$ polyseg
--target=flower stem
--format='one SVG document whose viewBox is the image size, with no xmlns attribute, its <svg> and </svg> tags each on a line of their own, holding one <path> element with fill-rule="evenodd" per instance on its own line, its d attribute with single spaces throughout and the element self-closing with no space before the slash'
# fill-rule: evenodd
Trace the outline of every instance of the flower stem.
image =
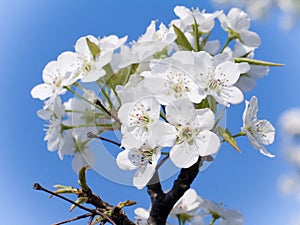
<svg viewBox="0 0 300 225">
<path fill-rule="evenodd" d="M 240 132 L 236 134 L 231 136 L 234 138 L 241 136 L 246 136 L 246 133 L 241 131 L 242 132 Z"/>
<path fill-rule="evenodd" d="M 221 54 L 233 39 L 233 37 L 229 36 L 226 42 L 220 52 Z"/>
<path fill-rule="evenodd" d="M 218 217 L 213 216 L 209 224 L 209 225 L 213 225 L 214 223 L 218 218 Z"/>
<path fill-rule="evenodd" d="M 90 104 L 94 106 L 95 106 L 95 104 L 87 99 L 81 95 L 77 93 L 68 86 L 64 86 L 64 88 L 68 90 L 68 91 L 81 99 Z M 96 105 L 96 106 L 99 110 L 103 111 L 104 110 L 100 107 Z"/>
<path fill-rule="evenodd" d="M 121 147 L 121 144 L 113 140 L 106 138 L 96 135 L 91 132 L 88 132 L 87 135 L 88 138 L 96 138 L 100 140 L 102 140 L 113 144 L 119 147 Z"/>
</svg>

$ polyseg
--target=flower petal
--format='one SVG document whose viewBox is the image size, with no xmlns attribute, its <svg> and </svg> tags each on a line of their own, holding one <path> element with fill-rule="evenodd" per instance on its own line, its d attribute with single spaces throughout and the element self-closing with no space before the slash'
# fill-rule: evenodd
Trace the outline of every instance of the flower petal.
<svg viewBox="0 0 300 225">
<path fill-rule="evenodd" d="M 182 143 L 174 146 L 173 146 L 170 152 L 170 158 L 175 165 L 180 168 L 187 168 L 191 166 L 196 163 L 199 157 L 199 154 L 195 146 L 189 144 L 185 142 Z"/>
</svg>

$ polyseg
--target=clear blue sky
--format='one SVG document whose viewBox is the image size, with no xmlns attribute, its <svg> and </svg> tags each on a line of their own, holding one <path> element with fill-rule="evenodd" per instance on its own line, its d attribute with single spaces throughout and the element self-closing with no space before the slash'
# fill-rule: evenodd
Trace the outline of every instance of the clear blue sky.
<svg viewBox="0 0 300 225">
<path fill-rule="evenodd" d="M 62 0 L 42 1 L 38 0 L 8 1 L 0 0 L 0 74 L 1 78 L 0 87 L 1 104 L 0 117 L 0 182 L 1 198 L 0 202 L 1 224 L 17 224 L 46 225 L 65 219 L 81 212 L 68 213 L 69 204 L 56 199 L 50 199 L 46 194 L 32 191 L 32 183 L 39 182 L 50 189 L 56 183 L 76 185 L 77 179 L 71 168 L 71 159 L 60 161 L 56 153 L 48 152 L 44 141 L 43 122 L 36 115 L 36 111 L 42 107 L 42 102 L 32 99 L 30 95 L 31 88 L 42 81 L 41 74 L 43 68 L 49 61 L 54 59 L 63 51 L 72 50 L 76 40 L 83 35 L 91 34 L 98 36 L 113 34 L 123 36 L 128 34 L 131 41 L 144 32 L 147 25 L 154 19 L 167 23 L 175 17 L 173 10 L 175 5 L 197 6 L 212 11 L 212 7 L 201 1 L 167 0 L 137 1 Z M 270 159 L 253 150 L 247 140 L 238 140 L 242 150 L 241 155 L 224 144 L 214 164 L 199 175 L 193 186 L 203 198 L 208 198 L 216 202 L 223 202 L 230 208 L 238 209 L 245 215 L 245 225 L 275 225 L 287 224 L 291 217 L 300 211 L 300 205 L 295 203 L 292 198 L 282 198 L 277 185 L 279 176 L 292 169 L 284 160 L 278 142 L 269 147 L 269 151 L 276 155 L 276 159 Z M 257 95 L 260 102 L 260 117 L 269 119 L 277 128 L 277 119 L 281 112 L 288 107 L 300 106 L 300 70 L 299 57 L 300 47 L 299 42 L 300 32 L 299 28 L 287 33 L 282 32 L 277 25 L 276 19 L 272 17 L 263 22 L 252 23 L 252 29 L 259 33 L 263 43 L 256 54 L 256 58 L 285 63 L 285 68 L 272 68 L 268 77 L 258 82 L 257 89 L 245 96 L 248 100 L 251 95 Z M 135 200 L 143 207 L 148 207 L 149 200 L 145 189 L 139 191 L 134 188 L 113 183 L 91 171 L 88 175 L 92 188 L 106 200 L 115 203 L 128 199 Z M 243 104 L 230 108 L 227 114 L 230 127 L 233 131 L 238 131 L 241 125 L 241 114 L 244 108 Z M 131 217 L 134 207 L 126 209 Z M 164 186 L 168 189 L 169 180 Z"/>
</svg>

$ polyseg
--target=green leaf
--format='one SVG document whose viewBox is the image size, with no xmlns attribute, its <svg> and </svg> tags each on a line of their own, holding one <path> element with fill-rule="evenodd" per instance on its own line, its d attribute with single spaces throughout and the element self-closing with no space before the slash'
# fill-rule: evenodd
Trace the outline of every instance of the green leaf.
<svg viewBox="0 0 300 225">
<path fill-rule="evenodd" d="M 79 197 L 75 202 L 79 205 L 84 203 L 87 202 L 88 198 L 89 197 Z M 70 212 L 77 206 L 75 204 L 72 204 L 69 210 Z"/>
<path fill-rule="evenodd" d="M 259 60 L 247 58 L 236 58 L 234 59 L 236 63 L 246 62 L 253 65 L 268 66 L 284 66 L 284 64 L 282 64 L 270 62 Z"/>
<path fill-rule="evenodd" d="M 192 46 L 184 34 L 179 28 L 174 25 L 173 24 L 174 31 L 177 36 L 176 42 L 180 49 L 183 50 L 187 50 L 192 51 L 194 50 Z"/>
<path fill-rule="evenodd" d="M 93 42 L 91 41 L 87 38 L 86 37 L 87 44 L 91 53 L 92 54 L 94 59 L 96 58 L 101 51 L 99 47 Z"/>
<path fill-rule="evenodd" d="M 195 110 L 196 109 L 198 109 L 209 108 L 209 104 L 207 98 L 203 99 L 200 103 L 194 103 Z"/>
<path fill-rule="evenodd" d="M 221 137 L 223 137 L 224 141 L 225 141 L 231 145 L 234 149 L 240 153 L 241 153 L 240 149 L 238 147 L 236 142 L 232 136 L 229 130 L 228 129 L 227 127 L 225 131 L 222 127 L 218 127 L 218 132 Z"/>
<path fill-rule="evenodd" d="M 115 74 L 115 73 L 111 75 L 106 77 L 107 80 L 106 81 L 107 83 L 110 87 L 111 88 L 115 90 L 115 88 L 117 85 L 121 85 L 123 86 L 127 83 L 129 79 L 132 74 L 136 73 L 137 67 L 138 69 L 139 64 L 132 64 L 131 66 L 124 68 L 120 70 L 119 71 L 119 72 Z"/>
<path fill-rule="evenodd" d="M 217 109 L 217 103 L 214 97 L 210 95 L 209 96 L 208 94 L 207 99 L 209 106 L 209 107 L 216 115 Z"/>
<path fill-rule="evenodd" d="M 199 35 L 198 25 L 194 16 L 193 15 L 194 23 L 192 26 L 193 30 L 194 41 L 195 45 L 195 49 L 197 52 L 201 50 L 200 47 L 200 42 L 199 44 L 200 38 L 200 33 Z"/>
<path fill-rule="evenodd" d="M 88 191 L 89 190 L 90 190 L 87 184 L 86 179 L 86 172 L 85 174 L 86 170 L 87 170 L 91 167 L 88 166 L 85 166 L 81 168 L 79 172 L 79 178 L 78 183 L 81 187 L 84 192 Z"/>
</svg>

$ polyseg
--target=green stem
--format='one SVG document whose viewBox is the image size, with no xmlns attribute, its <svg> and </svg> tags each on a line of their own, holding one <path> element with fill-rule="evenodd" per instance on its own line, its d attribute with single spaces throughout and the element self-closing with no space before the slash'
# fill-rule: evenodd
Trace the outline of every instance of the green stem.
<svg viewBox="0 0 300 225">
<path fill-rule="evenodd" d="M 166 121 L 167 121 L 166 115 L 162 112 L 160 112 L 160 116 Z"/>
<path fill-rule="evenodd" d="M 65 90 L 66 89 L 73 94 L 86 102 L 94 106 L 95 106 L 95 104 L 87 99 L 81 95 L 77 93 L 68 86 L 64 86 Z M 96 106 L 99 110 L 104 111 L 102 108 L 97 105 Z"/>
<path fill-rule="evenodd" d="M 241 131 L 242 132 L 240 132 L 236 134 L 231 136 L 234 138 L 241 136 L 246 136 L 246 133 Z"/>
<path fill-rule="evenodd" d="M 63 130 L 67 130 L 75 128 L 93 127 L 101 127 L 108 128 L 112 129 L 112 125 L 110 124 L 83 124 L 71 126 L 68 126 L 63 124 L 61 125 L 63 129 Z"/>
<path fill-rule="evenodd" d="M 218 218 L 213 216 L 209 224 L 209 225 L 213 225 L 214 223 Z"/>
<path fill-rule="evenodd" d="M 233 37 L 229 36 L 226 42 L 220 52 L 221 54 L 233 39 Z"/>
</svg>

